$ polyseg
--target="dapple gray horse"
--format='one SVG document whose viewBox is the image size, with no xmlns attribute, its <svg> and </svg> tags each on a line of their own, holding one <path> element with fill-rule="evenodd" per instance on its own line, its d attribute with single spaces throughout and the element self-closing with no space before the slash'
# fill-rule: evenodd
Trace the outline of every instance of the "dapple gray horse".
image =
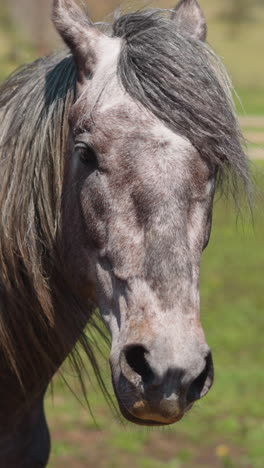
<svg viewBox="0 0 264 468">
<path fill-rule="evenodd" d="M 73 0 L 53 0 L 53 22 L 70 51 L 41 59 L 15 72 L 0 88 L 0 167 L 1 175 L 0 198 L 0 364 L 1 368 L 0 403 L 0 466 L 4 468 L 25 468 L 46 466 L 51 446 L 43 409 L 43 396 L 52 377 L 78 340 L 82 343 L 103 386 L 98 367 L 84 329 L 91 321 L 94 310 L 98 307 L 112 337 L 110 361 L 113 385 L 121 412 L 131 422 L 146 425 L 167 425 L 179 421 L 195 402 L 208 393 L 213 381 L 212 356 L 203 332 L 199 315 L 199 268 L 201 253 L 208 243 L 211 227 L 213 199 L 217 186 L 227 180 L 235 197 L 240 185 L 246 191 L 250 181 L 246 156 L 240 141 L 240 131 L 233 111 L 229 81 L 221 64 L 206 44 L 206 21 L 196 0 L 182 0 L 173 11 L 143 10 L 121 16 L 110 25 L 94 25 Z M 72 354 L 77 368 L 81 373 L 80 354 Z"/>
</svg>

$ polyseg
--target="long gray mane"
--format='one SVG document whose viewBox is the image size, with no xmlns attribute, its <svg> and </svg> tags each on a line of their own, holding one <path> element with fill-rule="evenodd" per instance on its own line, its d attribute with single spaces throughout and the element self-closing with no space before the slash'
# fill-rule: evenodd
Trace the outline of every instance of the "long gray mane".
<svg viewBox="0 0 264 468">
<path fill-rule="evenodd" d="M 1 176 L 0 195 L 0 357 L 11 370 L 26 393 L 37 392 L 56 369 L 60 360 L 76 335 L 81 335 L 81 340 L 103 388 L 103 384 L 91 346 L 85 334 L 81 334 L 87 316 L 86 310 L 92 310 L 92 304 L 81 304 L 65 283 L 56 246 L 56 236 L 60 215 L 60 211 L 64 158 L 67 143 L 69 111 L 75 99 L 76 71 L 72 57 L 66 52 L 41 59 L 15 72 L 0 88 L 0 115 L 1 123 L 0 146 L 0 170 Z M 166 12 L 150 10 L 128 14 L 117 19 L 111 27 L 111 34 L 124 39 L 118 70 L 120 80 L 126 91 L 175 131 L 190 140 L 198 150 L 218 171 L 221 181 L 225 173 L 231 174 L 235 196 L 239 180 L 247 187 L 249 180 L 247 161 L 241 142 L 240 132 L 230 101 L 230 96 L 224 80 L 219 79 L 219 65 L 210 49 L 202 43 L 178 34 L 174 22 L 169 19 Z M 79 354 L 74 362 L 80 375 Z"/>
<path fill-rule="evenodd" d="M 16 71 L 0 88 L 0 114 L 1 122 L 0 145 L 0 211 L 1 215 L 0 236 L 0 357 L 16 377 L 25 394 L 35 395 L 46 384 L 57 369 L 68 350 L 73 346 L 76 336 L 80 335 L 80 342 L 91 362 L 103 391 L 107 395 L 92 348 L 90 340 L 82 331 L 87 320 L 87 310 L 92 312 L 94 308 L 92 304 L 82 304 L 71 292 L 69 286 L 64 281 L 58 253 L 55 248 L 57 228 L 59 223 L 64 159 L 67 144 L 69 112 L 75 100 L 76 72 L 74 61 L 67 51 L 41 59 Z M 80 378 L 84 367 L 80 353 L 76 348 L 71 359 Z M 97 329 L 96 321 L 90 326 Z"/>
</svg>

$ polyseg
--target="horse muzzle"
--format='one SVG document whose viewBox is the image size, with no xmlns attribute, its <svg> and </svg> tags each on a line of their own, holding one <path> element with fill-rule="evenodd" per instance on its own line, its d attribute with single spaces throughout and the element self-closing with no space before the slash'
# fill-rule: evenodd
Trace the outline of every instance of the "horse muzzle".
<svg viewBox="0 0 264 468">
<path fill-rule="evenodd" d="M 151 351 L 140 345 L 133 345 L 125 346 L 120 356 L 119 362 L 120 372 L 116 372 L 116 366 L 111 362 L 113 380 L 113 384 L 121 412 L 125 418 L 137 424 L 146 425 L 167 425 L 172 424 L 180 420 L 188 410 L 192 407 L 194 402 L 206 395 L 213 383 L 213 366 L 212 355 L 208 348 L 206 355 L 199 358 L 195 357 L 195 362 L 188 368 L 181 368 L 174 366 L 172 362 L 170 367 L 165 368 L 161 374 L 160 370 L 162 366 L 160 362 L 155 367 L 155 360 L 151 359 Z"/>
</svg>

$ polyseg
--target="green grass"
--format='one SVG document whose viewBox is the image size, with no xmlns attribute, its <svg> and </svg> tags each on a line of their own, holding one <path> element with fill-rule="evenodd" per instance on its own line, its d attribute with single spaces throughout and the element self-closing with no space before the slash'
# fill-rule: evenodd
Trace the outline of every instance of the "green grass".
<svg viewBox="0 0 264 468">
<path fill-rule="evenodd" d="M 237 96 L 234 96 L 236 107 L 239 114 L 244 115 L 260 115 L 260 116 L 264 115 L 264 84 L 262 88 L 248 88 L 236 87 Z M 264 83 L 264 79 L 263 82 Z"/>
<path fill-rule="evenodd" d="M 202 319 L 207 338 L 213 350 L 215 367 L 215 383 L 207 397 L 203 400 L 179 423 L 166 430 L 151 430 L 118 423 L 104 402 L 103 398 L 97 390 L 90 389 L 89 397 L 98 423 L 98 428 L 87 411 L 79 405 L 72 395 L 59 384 L 55 382 L 55 398 L 54 405 L 49 397 L 46 404 L 54 436 L 53 453 L 50 466 L 55 468 L 67 465 L 69 458 L 84 467 L 89 465 L 87 458 L 95 460 L 98 467 L 110 466 L 120 468 L 128 464 L 133 467 L 210 468 L 219 467 L 264 468 L 264 409 L 263 400 L 264 378 L 263 368 L 264 356 L 263 342 L 264 316 L 263 272 L 264 260 L 263 235 L 264 231 L 263 202 L 259 202 L 254 212 L 254 227 L 245 214 L 243 222 L 237 218 L 234 207 L 223 200 L 219 200 L 214 206 L 214 224 L 210 243 L 203 256 L 201 271 L 201 307 Z M 80 431 L 84 437 L 85 443 L 72 443 L 71 436 L 76 431 Z M 264 176 L 258 176 L 258 185 L 264 190 Z M 106 367 L 106 372 L 110 388 L 109 375 Z M 259 168 L 264 169 L 264 164 L 258 164 Z"/>
</svg>

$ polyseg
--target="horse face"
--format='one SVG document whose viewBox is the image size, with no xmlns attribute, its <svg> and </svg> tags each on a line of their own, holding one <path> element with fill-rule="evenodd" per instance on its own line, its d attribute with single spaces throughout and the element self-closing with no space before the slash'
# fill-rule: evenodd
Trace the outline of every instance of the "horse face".
<svg viewBox="0 0 264 468">
<path fill-rule="evenodd" d="M 199 266 L 201 254 L 209 239 L 215 180 L 214 172 L 202 158 L 189 141 L 171 131 L 164 124 L 125 93 L 117 78 L 117 63 L 122 44 L 121 40 L 101 37 L 97 39 L 97 59 L 89 64 L 90 77 L 86 80 L 80 72 L 77 101 L 71 112 L 69 148 L 65 171 L 62 216 L 62 237 L 64 241 L 64 259 L 74 286 L 80 295 L 89 298 L 93 295 L 112 336 L 111 364 L 113 384 L 121 411 L 127 419 L 140 424 L 169 424 L 179 420 L 195 401 L 207 393 L 213 381 L 212 357 L 199 320 Z"/>
<path fill-rule="evenodd" d="M 94 78 L 74 106 L 71 117 L 71 139 L 65 179 L 64 217 L 65 223 L 65 258 L 83 294 L 90 296 L 92 290 L 112 336 L 111 363 L 114 387 L 123 413 L 130 419 L 147 423 L 170 423 L 178 420 L 194 401 L 206 393 L 212 382 L 212 360 L 199 320 L 199 265 L 201 253 L 208 240 L 210 230 L 214 180 L 212 173 L 190 142 L 175 134 L 125 94 L 116 81 L 109 75 L 98 100 L 94 94 L 98 81 Z"/>
</svg>

